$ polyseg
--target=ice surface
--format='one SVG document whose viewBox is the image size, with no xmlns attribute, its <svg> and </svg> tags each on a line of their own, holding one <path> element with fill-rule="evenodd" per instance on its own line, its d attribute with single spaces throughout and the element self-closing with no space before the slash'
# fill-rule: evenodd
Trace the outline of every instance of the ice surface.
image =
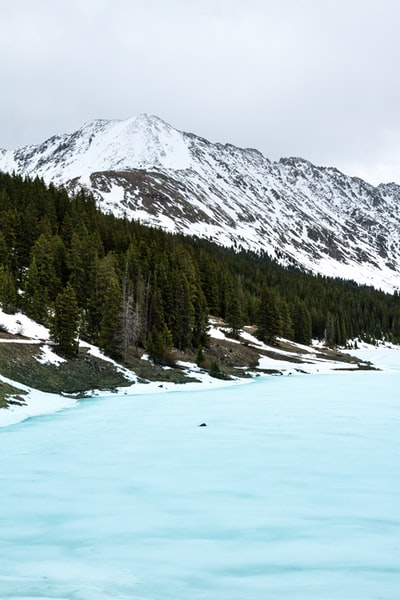
<svg viewBox="0 0 400 600">
<path fill-rule="evenodd" d="M 398 600 L 400 575 L 400 436 L 399 371 L 258 378 L 247 384 L 202 392 L 184 391 L 142 396 L 116 396 L 84 400 L 73 410 L 29 420 L 0 430 L 1 474 L 0 501 L 0 598 L 26 600 L 136 600 L 277 600 L 373 600 Z"/>
</svg>

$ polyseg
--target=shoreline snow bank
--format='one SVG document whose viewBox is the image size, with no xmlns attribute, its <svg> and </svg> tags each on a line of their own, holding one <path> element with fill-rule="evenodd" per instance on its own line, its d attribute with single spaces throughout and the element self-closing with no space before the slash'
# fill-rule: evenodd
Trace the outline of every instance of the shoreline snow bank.
<svg viewBox="0 0 400 600">
<path fill-rule="evenodd" d="M 141 395 L 156 394 L 179 390 L 192 391 L 223 388 L 234 385 L 248 384 L 251 380 L 247 378 L 227 380 L 215 379 L 192 363 L 180 363 L 180 366 L 185 368 L 188 375 L 194 376 L 199 381 L 180 384 L 172 382 L 160 382 L 138 383 L 136 375 L 106 357 L 96 348 L 88 344 L 82 343 L 89 352 L 113 363 L 124 372 L 126 377 L 132 380 L 132 385 L 120 387 L 115 391 L 105 390 L 89 390 L 86 397 L 106 397 L 118 395 Z M 0 380 L 26 392 L 22 399 L 27 403 L 21 406 L 14 404 L 0 411 L 0 427 L 12 425 L 32 417 L 53 413 L 76 405 L 80 401 L 72 396 L 42 392 L 0 375 Z M 299 353 L 278 350 L 283 359 L 278 360 L 265 356 L 260 356 L 258 369 L 275 370 L 284 375 L 315 374 L 331 374 L 352 366 L 339 361 L 322 359 L 318 358 L 316 349 L 294 344 Z M 26 336 L 26 340 L 1 340 L 4 342 L 43 343 L 41 360 L 56 364 L 63 359 L 55 354 L 47 344 L 49 340 L 49 332 L 45 327 L 36 323 L 21 313 L 9 315 L 0 310 L 0 326 L 12 334 Z M 357 357 L 366 362 L 370 362 L 379 369 L 386 371 L 400 370 L 400 347 L 389 344 L 383 344 L 377 347 L 360 343 L 357 349 L 341 351 Z M 244 331 L 242 336 L 250 343 L 262 349 L 275 351 Z M 214 325 L 210 331 L 213 338 L 221 339 L 225 337 L 223 331 Z M 305 362 L 294 363 L 288 358 L 296 356 Z M 262 372 L 256 374 L 263 376 Z M 287 354 L 288 360 L 284 360 Z"/>
<path fill-rule="evenodd" d="M 0 427 L 2 427 L 18 423 L 32 417 L 55 413 L 61 410 L 72 407 L 77 403 L 77 399 L 56 394 L 47 393 L 30 387 L 0 375 L 0 381 L 7 383 L 25 392 L 21 397 L 24 403 L 20 405 L 13 404 L 6 408 L 0 409 Z"/>
<path fill-rule="evenodd" d="M 202 372 L 193 365 L 185 364 L 190 374 L 196 377 L 200 381 L 181 384 L 170 382 L 157 382 L 143 383 L 133 382 L 130 386 L 120 387 L 115 391 L 105 390 L 92 390 L 88 393 L 88 397 L 110 397 L 118 395 L 135 395 L 139 396 L 164 393 L 174 391 L 184 391 L 213 390 L 230 386 L 247 384 L 252 381 L 248 378 L 228 380 L 218 380 Z M 23 397 L 26 405 L 12 405 L 5 409 L 0 409 L 0 427 L 12 425 L 32 417 L 54 413 L 75 406 L 80 400 L 70 397 L 42 392 L 1 376 L 0 380 L 27 392 Z M 261 357 L 259 368 L 282 370 L 282 375 L 298 375 L 302 373 L 315 374 L 334 374 L 343 370 L 337 371 L 344 364 L 333 361 L 329 364 L 316 363 L 298 364 Z M 383 371 L 400 371 L 400 347 L 390 346 L 382 347 L 366 347 L 355 350 L 344 351 L 364 360 L 372 362 L 374 366 Z"/>
<path fill-rule="evenodd" d="M 0 375 L 0 380 L 26 392 L 21 398 L 27 404 L 19 405 L 13 404 L 6 408 L 0 410 L 0 428 L 18 423 L 32 417 L 54 413 L 64 409 L 70 408 L 86 398 L 119 396 L 126 395 L 135 395 L 139 396 L 163 393 L 173 391 L 194 391 L 220 388 L 249 383 L 250 379 L 219 380 L 204 374 L 195 374 L 200 381 L 181 384 L 170 382 L 159 382 L 139 383 L 135 382 L 129 386 L 120 387 L 115 390 L 90 390 L 84 398 L 77 398 L 43 392 L 4 377 Z"/>
</svg>

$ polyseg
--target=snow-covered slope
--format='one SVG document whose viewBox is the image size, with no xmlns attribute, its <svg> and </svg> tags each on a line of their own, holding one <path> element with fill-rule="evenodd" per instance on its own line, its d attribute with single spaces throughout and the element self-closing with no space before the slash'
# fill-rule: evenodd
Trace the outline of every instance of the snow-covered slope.
<svg viewBox="0 0 400 600">
<path fill-rule="evenodd" d="M 299 265 L 315 273 L 338 276 L 391 291 L 400 286 L 400 185 L 388 184 L 373 187 L 360 179 L 347 176 L 333 168 L 317 167 L 300 158 L 287 158 L 273 163 L 256 150 L 212 143 L 195 135 L 178 131 L 157 117 L 144 115 L 122 121 L 95 120 L 71 135 L 54 136 L 39 146 L 29 146 L 13 151 L 0 151 L 0 170 L 41 177 L 47 182 L 66 186 L 71 192 L 83 187 L 93 190 L 102 210 L 137 219 L 146 224 L 160 226 L 168 230 L 206 237 L 220 244 L 259 251 L 265 251 L 285 264 Z"/>
</svg>

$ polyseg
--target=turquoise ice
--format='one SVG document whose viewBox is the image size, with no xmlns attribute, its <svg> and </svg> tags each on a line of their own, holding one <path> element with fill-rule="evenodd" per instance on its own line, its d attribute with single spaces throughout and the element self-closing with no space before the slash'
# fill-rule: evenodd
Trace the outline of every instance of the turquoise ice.
<svg viewBox="0 0 400 600">
<path fill-rule="evenodd" d="M 365 372 L 322 375 L 260 378 L 245 385 L 204 392 L 186 392 L 89 399 L 62 413 L 36 418 L 0 430 L 1 465 L 0 470 L 0 597 L 4 600 L 140 600 L 399 600 L 400 582 L 400 372 Z"/>
</svg>

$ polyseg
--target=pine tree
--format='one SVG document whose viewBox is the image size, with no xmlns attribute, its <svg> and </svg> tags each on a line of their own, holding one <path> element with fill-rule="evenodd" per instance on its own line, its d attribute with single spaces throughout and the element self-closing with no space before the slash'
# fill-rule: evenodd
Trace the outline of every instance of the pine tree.
<svg viewBox="0 0 400 600">
<path fill-rule="evenodd" d="M 191 346 L 195 348 L 199 346 L 207 346 L 209 340 L 208 329 L 209 328 L 208 321 L 208 307 L 205 296 L 200 286 L 200 282 L 199 282 L 195 289 L 192 302 L 194 314 L 193 318 L 192 333 Z"/>
<path fill-rule="evenodd" d="M 232 279 L 228 284 L 226 298 L 227 296 L 226 318 L 225 316 L 226 323 L 230 329 L 230 334 L 233 338 L 238 339 L 240 331 L 243 326 L 243 313 L 242 304 L 243 292 L 240 275 L 236 279 Z"/>
<path fill-rule="evenodd" d="M 9 249 L 3 232 L 1 228 L 0 229 L 0 264 L 5 265 L 10 265 L 11 263 L 11 257 Z M 1 226 L 1 218 L 0 220 L 0 228 Z"/>
<path fill-rule="evenodd" d="M 122 298 L 123 302 L 122 311 L 122 326 L 121 343 L 124 361 L 126 361 L 129 347 L 134 346 L 135 342 L 135 319 L 134 300 L 132 287 L 127 276 L 127 267 L 126 269 L 122 284 Z"/>
<path fill-rule="evenodd" d="M 86 278 L 85 267 L 83 259 L 82 240 L 76 231 L 73 231 L 72 234 L 70 246 L 67 255 L 67 264 L 69 271 L 69 279 L 76 292 L 80 306 L 84 306 L 88 295 L 88 291 L 87 287 L 88 283 Z"/>
<path fill-rule="evenodd" d="M 294 341 L 300 344 L 310 345 L 312 338 L 312 327 L 311 316 L 304 303 L 297 299 L 294 304 L 292 310 L 292 315 L 294 334 Z"/>
<path fill-rule="evenodd" d="M 45 322 L 48 314 L 48 306 L 49 304 L 47 288 L 42 287 L 38 270 L 35 256 L 33 256 L 28 269 L 25 275 L 23 286 L 24 295 L 23 296 L 23 306 L 28 316 L 37 321 L 42 323 Z"/>
<path fill-rule="evenodd" d="M 97 299 L 100 316 L 99 327 L 99 345 L 106 354 L 114 358 L 119 358 L 121 354 L 122 316 L 123 302 L 121 285 L 117 274 L 115 257 L 111 252 L 107 256 L 100 261 L 99 266 L 97 290 Z"/>
<path fill-rule="evenodd" d="M 173 310 L 170 316 L 171 325 L 170 329 L 173 339 L 173 345 L 182 350 L 191 346 L 192 336 L 192 326 L 194 319 L 194 309 L 191 300 L 191 292 L 190 285 L 187 279 L 185 272 L 175 269 L 172 273 L 173 303 Z"/>
<path fill-rule="evenodd" d="M 50 338 L 58 347 L 61 354 L 69 358 L 71 358 L 77 355 L 79 346 L 77 339 L 79 322 L 79 310 L 75 292 L 72 286 L 68 283 L 62 292 L 58 294 L 55 302 L 54 313 L 51 318 L 50 325 Z"/>
<path fill-rule="evenodd" d="M 146 349 L 151 359 L 152 359 L 157 363 L 163 363 L 167 360 L 168 351 L 172 344 L 172 336 L 166 324 L 161 294 L 160 290 L 155 282 L 156 286 L 152 294 L 151 300 L 149 320 L 151 329 L 146 345 Z"/>
<path fill-rule="evenodd" d="M 325 327 L 324 336 L 325 344 L 328 346 L 334 346 L 336 343 L 336 321 L 335 317 L 332 313 L 328 313 Z"/>
<path fill-rule="evenodd" d="M 263 285 L 261 291 L 258 314 L 257 325 L 257 338 L 267 343 L 273 344 L 276 342 L 276 338 L 281 335 L 282 328 L 281 321 L 281 317 L 278 300 L 275 291 Z"/>
<path fill-rule="evenodd" d="M 61 279 L 57 270 L 57 254 L 56 249 L 59 249 L 60 237 L 50 238 L 44 234 L 41 234 L 35 243 L 32 249 L 32 260 L 35 259 L 39 283 L 41 290 L 46 290 L 50 301 L 54 300 L 60 290 L 61 283 Z"/>
<path fill-rule="evenodd" d="M 281 315 L 282 337 L 291 340 L 294 338 L 293 320 L 289 305 L 285 300 L 279 298 L 279 310 Z"/>
<path fill-rule="evenodd" d="M 17 296 L 15 282 L 13 275 L 8 267 L 4 267 L 3 265 L 0 265 L 0 303 L 4 311 L 11 313 L 16 309 L 17 303 Z"/>
<path fill-rule="evenodd" d="M 210 314 L 215 315 L 219 314 L 219 295 L 217 265 L 218 263 L 210 258 L 203 250 L 198 256 L 198 261 L 201 287 L 205 296 L 207 304 Z"/>
</svg>

